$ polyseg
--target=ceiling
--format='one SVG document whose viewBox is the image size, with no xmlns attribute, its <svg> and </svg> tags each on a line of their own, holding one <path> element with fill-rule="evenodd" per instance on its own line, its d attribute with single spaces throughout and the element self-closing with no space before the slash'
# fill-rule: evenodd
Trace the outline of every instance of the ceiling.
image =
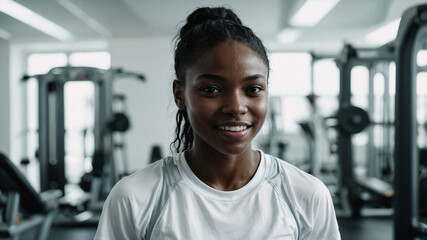
<svg viewBox="0 0 427 240">
<path fill-rule="evenodd" d="M 421 3 L 427 3 L 427 0 L 342 0 L 314 27 L 299 29 L 303 32 L 296 42 L 287 44 L 279 43 L 277 39 L 279 32 L 289 26 L 289 20 L 303 0 L 231 0 L 225 1 L 205 0 L 67 0 L 15 0 L 21 4 L 71 32 L 74 37 L 72 41 L 80 41 L 121 38 L 152 37 L 173 37 L 187 15 L 198 6 L 224 6 L 232 8 L 242 20 L 244 24 L 252 28 L 266 44 L 270 51 L 277 51 L 281 50 L 296 51 L 337 52 L 345 42 L 360 46 L 370 46 L 365 40 L 365 36 L 373 30 L 401 16 L 406 8 Z M 60 41 L 35 29 L 5 14 L 0 12 L 0 28 L 9 33 L 9 42 L 57 42 Z M 70 3 L 99 24 L 97 28 L 79 18 L 66 7 L 66 3 Z"/>
</svg>

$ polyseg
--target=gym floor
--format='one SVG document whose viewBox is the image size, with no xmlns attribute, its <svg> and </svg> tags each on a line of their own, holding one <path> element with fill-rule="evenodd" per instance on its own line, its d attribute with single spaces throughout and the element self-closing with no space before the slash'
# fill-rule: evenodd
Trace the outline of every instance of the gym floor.
<svg viewBox="0 0 427 240">
<path fill-rule="evenodd" d="M 389 240 L 393 239 L 393 226 L 392 217 L 388 216 L 386 217 L 380 216 L 382 217 L 372 217 L 350 218 L 338 218 L 340 229 L 342 240 Z M 92 240 L 96 231 L 96 224 L 90 224 L 92 225 L 63 226 L 65 225 L 57 226 L 53 226 L 49 235 L 49 240 L 76 240 L 74 239 L 83 240 Z M 22 235 L 21 239 L 31 239 L 34 232 L 30 231 Z"/>
</svg>

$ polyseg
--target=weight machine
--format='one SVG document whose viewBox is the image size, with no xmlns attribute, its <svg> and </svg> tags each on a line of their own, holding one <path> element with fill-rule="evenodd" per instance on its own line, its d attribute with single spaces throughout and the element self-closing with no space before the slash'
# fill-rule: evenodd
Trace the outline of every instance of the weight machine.
<svg viewBox="0 0 427 240">
<path fill-rule="evenodd" d="M 420 166 L 418 149 L 419 145 L 417 141 L 418 137 L 417 106 L 417 79 L 418 73 L 427 71 L 426 67 L 421 67 L 417 66 L 417 55 L 419 50 L 423 49 L 427 49 L 427 5 L 420 5 L 407 9 L 402 16 L 396 40 L 396 100 L 395 141 L 396 145 L 395 152 L 395 176 L 394 183 L 395 187 L 394 212 L 394 240 L 407 239 L 407 240 L 418 239 L 427 239 L 427 219 L 419 213 L 420 207 L 420 190 L 419 186 L 420 176 Z"/>
<path fill-rule="evenodd" d="M 145 76 L 138 74 L 124 71 L 120 69 L 112 69 L 106 70 L 89 67 L 73 67 L 68 66 L 53 68 L 46 74 L 31 76 L 24 76 L 23 81 L 33 77 L 37 79 L 39 87 L 39 146 L 37 155 L 40 165 L 40 179 L 41 191 L 52 189 L 60 189 L 64 194 L 63 201 L 75 202 L 72 204 L 83 204 L 90 210 L 100 210 L 106 197 L 119 178 L 116 167 L 116 161 L 114 152 L 119 147 L 124 151 L 124 144 L 115 145 L 113 133 L 126 131 L 130 125 L 129 118 L 122 112 L 113 112 L 113 105 L 114 98 L 113 91 L 113 81 L 117 78 L 130 77 L 145 81 Z M 94 87 L 94 120 L 93 129 L 88 130 L 93 132 L 93 153 L 89 153 L 91 156 L 93 169 L 89 176 L 84 176 L 91 178 L 87 181 L 90 189 L 90 195 L 78 200 L 67 200 L 66 189 L 65 157 L 67 153 L 65 147 L 65 137 L 67 133 L 65 127 L 65 103 L 64 89 L 66 84 L 72 82 L 84 82 L 82 81 L 92 82 Z"/>
<path fill-rule="evenodd" d="M 339 180 L 339 199 L 345 213 L 360 217 L 362 205 L 374 203 L 387 208 L 391 208 L 391 203 L 394 192 L 392 184 L 380 178 L 374 174 L 370 173 L 365 177 L 359 177 L 355 176 L 354 167 L 354 154 L 353 149 L 352 136 L 363 131 L 369 126 L 374 126 L 378 125 L 385 126 L 392 126 L 390 123 L 378 122 L 373 121 L 367 111 L 359 107 L 353 105 L 351 101 L 352 94 L 351 87 L 351 74 L 353 67 L 362 65 L 368 67 L 371 73 L 379 68 L 375 68 L 380 64 L 389 63 L 394 60 L 394 47 L 392 42 L 386 45 L 377 49 L 356 49 L 349 45 L 344 46 L 341 57 L 337 61 L 340 71 L 340 84 L 339 107 L 337 115 L 338 129 L 339 129 L 338 142 Z M 371 156 L 372 159 L 368 159 L 368 164 L 375 162 L 375 157 Z M 369 128 L 369 137 L 373 138 L 372 128 Z M 370 81 L 372 84 L 374 74 L 370 74 Z M 374 144 L 368 142 L 368 146 L 374 147 Z"/>
</svg>

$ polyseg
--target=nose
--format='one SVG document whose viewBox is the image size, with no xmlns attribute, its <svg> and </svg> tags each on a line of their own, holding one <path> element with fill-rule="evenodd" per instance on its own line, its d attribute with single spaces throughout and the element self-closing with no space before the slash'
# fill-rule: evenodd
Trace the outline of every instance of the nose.
<svg viewBox="0 0 427 240">
<path fill-rule="evenodd" d="M 235 116 L 246 114 L 248 110 L 247 105 L 247 99 L 244 93 L 243 93 L 239 90 L 238 90 L 228 93 L 224 99 L 223 105 L 222 112 L 226 114 L 231 114 Z"/>
</svg>

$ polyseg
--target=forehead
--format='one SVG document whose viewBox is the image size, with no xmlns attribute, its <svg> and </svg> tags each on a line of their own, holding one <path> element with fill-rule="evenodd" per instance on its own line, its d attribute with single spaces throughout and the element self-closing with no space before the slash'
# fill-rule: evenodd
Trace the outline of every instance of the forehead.
<svg viewBox="0 0 427 240">
<path fill-rule="evenodd" d="M 206 73 L 215 73 L 225 75 L 245 74 L 246 75 L 261 74 L 267 79 L 267 67 L 259 55 L 246 45 L 234 40 L 230 39 L 208 50 L 201 54 L 195 62 L 187 70 L 187 76 L 190 77 L 195 74 Z"/>
</svg>

